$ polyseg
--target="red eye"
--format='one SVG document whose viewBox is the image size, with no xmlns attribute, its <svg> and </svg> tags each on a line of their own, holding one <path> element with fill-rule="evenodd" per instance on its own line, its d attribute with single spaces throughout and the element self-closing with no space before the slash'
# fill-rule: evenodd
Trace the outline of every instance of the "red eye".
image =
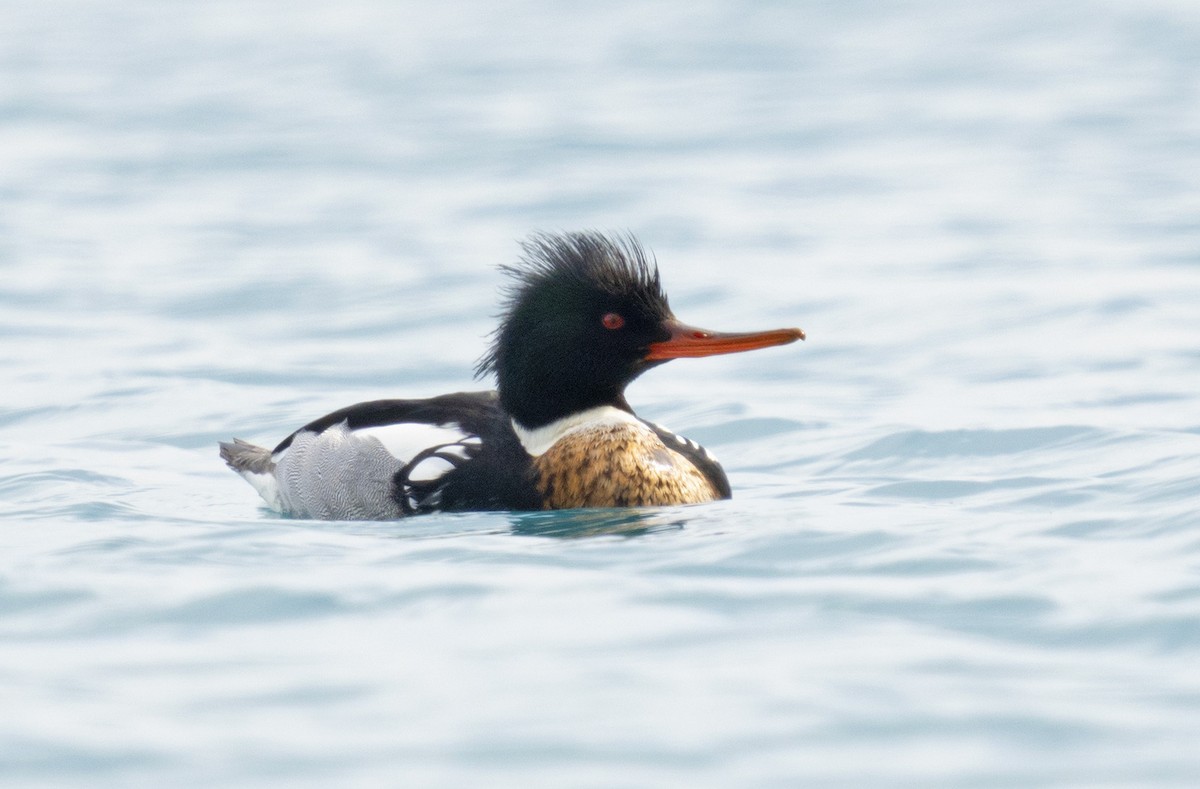
<svg viewBox="0 0 1200 789">
<path fill-rule="evenodd" d="M 625 319 L 620 314 L 613 312 L 608 312 L 602 318 L 602 323 L 605 328 L 611 330 L 615 330 L 619 329 L 625 325 Z"/>
</svg>

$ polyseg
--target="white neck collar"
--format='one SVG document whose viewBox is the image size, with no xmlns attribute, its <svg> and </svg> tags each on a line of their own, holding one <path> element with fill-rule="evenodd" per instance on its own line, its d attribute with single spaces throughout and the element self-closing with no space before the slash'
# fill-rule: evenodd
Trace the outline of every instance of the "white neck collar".
<svg viewBox="0 0 1200 789">
<path fill-rule="evenodd" d="M 641 424 L 633 414 L 610 405 L 603 405 L 572 414 L 535 429 L 526 428 L 514 419 L 512 423 L 514 431 L 527 453 L 533 457 L 537 457 L 549 450 L 558 440 L 568 433 L 584 427 L 630 423 Z"/>
</svg>

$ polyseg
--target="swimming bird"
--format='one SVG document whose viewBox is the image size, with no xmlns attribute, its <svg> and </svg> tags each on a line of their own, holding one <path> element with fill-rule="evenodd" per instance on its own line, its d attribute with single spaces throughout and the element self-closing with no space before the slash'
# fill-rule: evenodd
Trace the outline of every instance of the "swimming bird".
<svg viewBox="0 0 1200 789">
<path fill-rule="evenodd" d="M 672 313 L 655 264 L 633 237 L 613 237 L 593 232 L 536 235 L 524 243 L 521 263 L 501 267 L 512 279 L 492 345 L 477 365 L 477 375 L 495 374 L 497 390 L 453 393 L 425 399 L 393 399 L 364 402 L 337 410 L 298 429 L 270 450 L 236 439 L 219 447 L 228 466 L 247 480 L 273 509 L 290 516 L 317 519 L 393 519 L 432 511 L 526 510 L 690 504 L 729 498 L 732 490 L 720 464 L 699 444 L 638 417 L 625 399 L 626 386 L 644 372 L 669 360 L 759 349 L 805 339 L 802 330 L 793 328 L 744 333 L 718 333 L 682 324 Z"/>
</svg>

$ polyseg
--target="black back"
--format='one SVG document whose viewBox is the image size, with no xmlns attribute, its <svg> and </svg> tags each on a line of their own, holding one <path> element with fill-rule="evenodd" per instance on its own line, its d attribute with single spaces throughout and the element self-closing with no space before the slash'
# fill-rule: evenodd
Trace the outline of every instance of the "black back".
<svg viewBox="0 0 1200 789">
<path fill-rule="evenodd" d="M 452 393 L 424 399 L 385 399 L 363 402 L 340 409 L 317 419 L 295 431 L 276 446 L 272 453 L 277 453 L 289 446 L 297 433 L 305 431 L 319 433 L 336 424 L 346 421 L 351 430 L 405 423 L 418 423 L 438 426 L 457 425 L 467 433 L 482 436 L 503 416 L 496 391 Z"/>
</svg>

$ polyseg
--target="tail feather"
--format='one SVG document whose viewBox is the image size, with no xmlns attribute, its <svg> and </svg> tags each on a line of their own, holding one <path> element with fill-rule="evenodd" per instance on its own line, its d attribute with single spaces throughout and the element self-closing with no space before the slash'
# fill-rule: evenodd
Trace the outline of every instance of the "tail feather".
<svg viewBox="0 0 1200 789">
<path fill-rule="evenodd" d="M 270 473 L 274 470 L 275 465 L 269 450 L 234 437 L 233 442 L 219 442 L 220 456 L 230 468 L 237 472 Z"/>
<path fill-rule="evenodd" d="M 267 504 L 278 511 L 282 511 L 278 481 L 275 476 L 276 464 L 269 450 L 234 437 L 233 442 L 219 442 L 220 456 L 230 468 L 241 476 L 260 494 Z"/>
</svg>

